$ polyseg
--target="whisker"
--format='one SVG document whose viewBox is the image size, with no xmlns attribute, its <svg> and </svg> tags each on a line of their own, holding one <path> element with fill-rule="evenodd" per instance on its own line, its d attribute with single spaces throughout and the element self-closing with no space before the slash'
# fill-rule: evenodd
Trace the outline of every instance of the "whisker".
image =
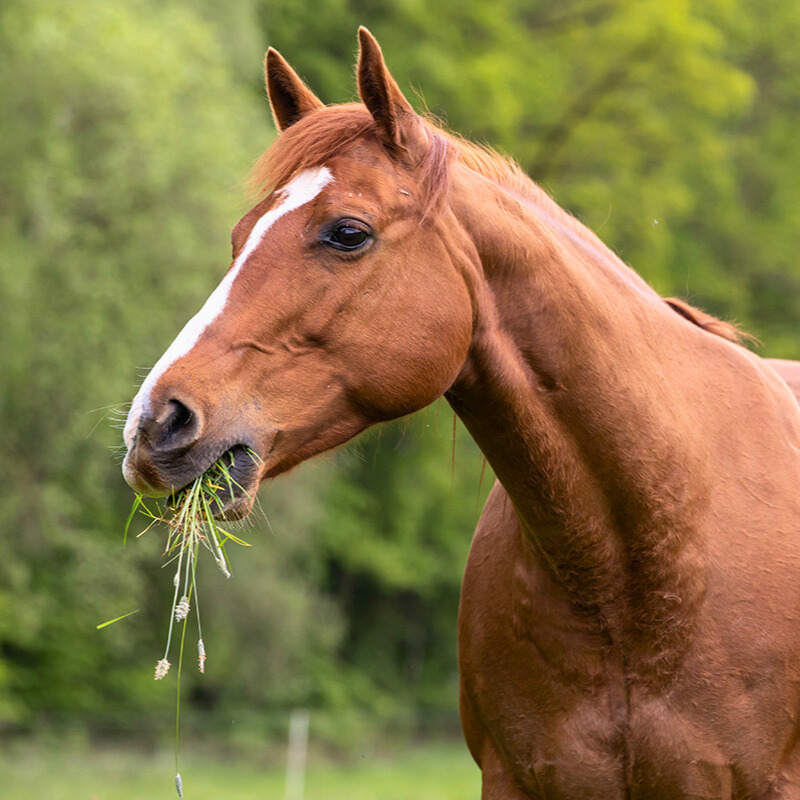
<svg viewBox="0 0 800 800">
<path fill-rule="evenodd" d="M 101 411 L 109 411 L 113 412 L 119 410 L 123 406 L 130 406 L 132 401 L 123 401 L 121 402 L 113 403 L 106 406 L 96 408 L 90 410 L 84 413 L 90 414 L 95 413 Z"/>
<path fill-rule="evenodd" d="M 255 499 L 253 510 L 262 517 L 272 535 L 276 537 L 275 531 L 263 507 L 260 497 L 257 495 Z"/>
</svg>

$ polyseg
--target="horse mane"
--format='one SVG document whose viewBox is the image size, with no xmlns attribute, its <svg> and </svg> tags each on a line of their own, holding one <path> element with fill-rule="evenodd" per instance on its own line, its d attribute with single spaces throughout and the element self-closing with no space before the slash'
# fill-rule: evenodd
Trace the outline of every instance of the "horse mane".
<svg viewBox="0 0 800 800">
<path fill-rule="evenodd" d="M 250 186 L 254 194 L 261 195 L 281 187 L 300 171 L 321 166 L 349 145 L 363 139 L 379 140 L 373 117 L 362 103 L 344 103 L 314 110 L 284 131 L 256 162 L 250 176 Z M 418 167 L 421 173 L 423 219 L 446 198 L 449 180 L 449 161 L 454 158 L 479 174 L 528 199 L 584 240 L 606 250 L 607 246 L 589 229 L 555 202 L 546 191 L 536 184 L 513 159 L 500 154 L 492 148 L 469 141 L 445 129 L 432 117 L 420 117 L 427 131 L 430 145 Z M 755 339 L 731 323 L 719 319 L 677 298 L 665 298 L 664 302 L 678 314 L 703 330 L 738 344 Z"/>
<path fill-rule="evenodd" d="M 730 322 L 726 322 L 703 311 L 678 298 L 664 298 L 664 302 L 678 314 L 702 329 L 734 343 L 739 344 L 749 341 L 754 342 L 756 338 Z"/>
</svg>

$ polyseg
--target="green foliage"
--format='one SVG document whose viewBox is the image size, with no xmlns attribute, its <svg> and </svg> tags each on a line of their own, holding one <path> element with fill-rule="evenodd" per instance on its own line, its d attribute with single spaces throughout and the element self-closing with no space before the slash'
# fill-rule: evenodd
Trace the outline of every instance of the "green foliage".
<svg viewBox="0 0 800 800">
<path fill-rule="evenodd" d="M 139 369 L 154 362 L 185 320 L 198 308 L 229 263 L 227 231 L 246 205 L 240 181 L 271 136 L 261 80 L 261 58 L 267 43 L 278 47 L 326 102 L 352 99 L 356 26 L 366 23 L 379 38 L 393 72 L 414 103 L 444 117 L 454 130 L 506 150 L 662 292 L 679 294 L 751 328 L 771 354 L 800 358 L 799 153 L 796 133 L 800 124 L 800 8 L 790 0 L 534 0 L 399 0 L 393 4 L 344 0 L 193 1 L 9 0 L 0 9 L 0 290 L 4 311 L 0 344 L 0 723 L 30 724 L 36 717 L 101 718 L 122 728 L 127 717 L 170 710 L 174 697 L 151 679 L 164 639 L 172 584 L 158 563 L 164 542 L 150 536 L 120 545 L 131 494 L 120 477 L 115 451 L 121 437 L 105 418 L 132 396 Z M 186 712 L 219 721 L 302 704 L 321 709 L 315 718 L 331 740 L 348 738 L 338 720 L 388 719 L 410 709 L 456 709 L 455 624 L 459 582 L 478 507 L 492 480 L 488 474 L 479 490 L 482 457 L 460 431 L 452 464 L 451 414 L 443 402 L 418 417 L 379 429 L 334 458 L 301 469 L 262 491 L 263 515 L 246 538 L 255 546 L 235 556 L 232 582 L 200 563 L 208 672 L 185 677 Z M 96 625 L 134 609 L 142 612 L 98 631 Z M 266 733 L 273 723 L 252 723 Z"/>
<path fill-rule="evenodd" d="M 101 708 L 112 696 L 118 704 L 136 703 L 142 682 L 134 679 L 147 619 L 138 620 L 128 629 L 93 630 L 117 608 L 125 611 L 146 597 L 148 568 L 137 562 L 155 557 L 156 549 L 140 548 L 133 558 L 122 558 L 119 510 L 130 500 L 108 448 L 119 444 L 119 435 L 105 424 L 106 407 L 129 399 L 137 363 L 155 360 L 178 320 L 192 313 L 227 260 L 224 231 L 235 218 L 240 200 L 231 189 L 232 176 L 242 173 L 267 136 L 249 96 L 226 73 L 212 30 L 181 7 L 77 1 L 69 4 L 41 0 L 4 6 L 0 23 L 0 106 L 0 168 L 4 176 L 0 197 L 0 290 L 6 310 L 2 329 L 0 479 L 4 488 L 0 510 L 4 555 L 0 563 L 5 691 L 0 694 L 7 718 L 21 718 L 24 711 L 69 712 Z"/>
<path fill-rule="evenodd" d="M 457 600 L 469 539 L 491 479 L 487 477 L 481 487 L 482 456 L 465 433 L 453 441 L 452 413 L 443 402 L 412 419 L 385 427 L 353 448 L 351 457 L 341 466 L 329 487 L 317 539 L 326 569 L 321 586 L 340 606 L 349 628 L 339 653 L 344 661 L 370 677 L 373 688 L 404 707 L 419 701 L 430 709 L 440 706 L 454 708 L 456 699 L 453 665 Z"/>
</svg>

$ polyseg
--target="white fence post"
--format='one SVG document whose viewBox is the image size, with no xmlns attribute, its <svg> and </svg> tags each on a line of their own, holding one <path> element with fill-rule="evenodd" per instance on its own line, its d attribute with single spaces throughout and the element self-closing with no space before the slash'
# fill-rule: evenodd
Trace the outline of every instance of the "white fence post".
<svg viewBox="0 0 800 800">
<path fill-rule="evenodd" d="M 293 709 L 290 716 L 285 796 L 285 800 L 304 800 L 305 781 L 310 715 L 309 711 L 304 709 Z"/>
</svg>

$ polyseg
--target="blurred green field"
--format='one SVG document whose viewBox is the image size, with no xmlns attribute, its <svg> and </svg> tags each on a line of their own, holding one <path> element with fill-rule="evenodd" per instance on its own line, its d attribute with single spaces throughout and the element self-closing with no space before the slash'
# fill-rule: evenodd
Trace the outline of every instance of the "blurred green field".
<svg viewBox="0 0 800 800">
<path fill-rule="evenodd" d="M 177 796 L 174 786 L 174 758 L 168 747 L 158 756 L 148 756 L 134 750 L 79 747 L 59 749 L 41 745 L 5 747 L 0 755 L 0 796 L 13 800 L 174 800 Z M 480 774 L 463 744 L 456 743 L 416 745 L 391 754 L 361 756 L 334 762 L 312 757 L 307 771 L 305 797 L 311 800 L 469 800 L 480 795 Z M 186 751 L 180 758 L 185 800 L 261 800 L 284 799 L 285 772 L 282 766 L 264 766 L 252 761 L 232 761 L 222 755 Z"/>
</svg>

